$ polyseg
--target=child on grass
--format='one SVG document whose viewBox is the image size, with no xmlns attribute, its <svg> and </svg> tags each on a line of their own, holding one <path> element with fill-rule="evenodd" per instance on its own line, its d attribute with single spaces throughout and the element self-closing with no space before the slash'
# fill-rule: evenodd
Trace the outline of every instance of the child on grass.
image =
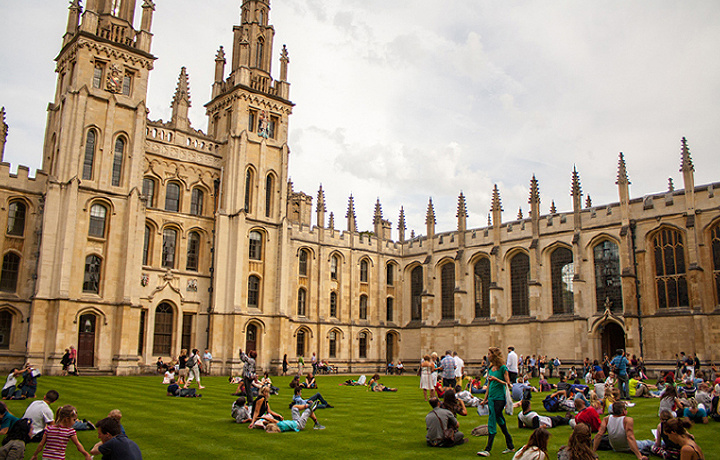
<svg viewBox="0 0 720 460">
<path fill-rule="evenodd" d="M 276 433 L 292 431 L 300 431 L 304 429 L 308 418 L 312 419 L 315 425 L 313 429 L 318 430 L 326 429 L 323 425 L 320 424 L 314 413 L 314 411 L 319 403 L 318 401 L 314 401 L 312 404 L 296 405 L 292 407 L 292 420 L 287 420 L 266 422 L 265 427 L 265 431 L 268 433 Z M 303 411 L 301 415 L 300 411 Z"/>
<path fill-rule="evenodd" d="M 68 440 L 72 440 L 79 452 L 85 456 L 86 460 L 91 460 L 92 458 L 77 438 L 76 432 L 72 427 L 77 418 L 77 413 L 75 408 L 69 404 L 58 409 L 56 416 L 56 424 L 45 427 L 43 437 L 38 447 L 32 456 L 30 460 L 36 460 L 39 453 L 43 452 L 43 459 L 65 459 L 65 454 Z"/>
<path fill-rule="evenodd" d="M 246 399 L 243 395 L 235 400 L 232 406 L 231 417 L 235 418 L 236 423 L 246 423 L 252 420 L 250 409 L 250 407 L 246 406 Z"/>
</svg>

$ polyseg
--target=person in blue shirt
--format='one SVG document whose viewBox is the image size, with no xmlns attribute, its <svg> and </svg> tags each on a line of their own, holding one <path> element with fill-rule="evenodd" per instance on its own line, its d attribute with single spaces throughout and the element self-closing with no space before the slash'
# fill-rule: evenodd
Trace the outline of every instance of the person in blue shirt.
<svg viewBox="0 0 720 460">
<path fill-rule="evenodd" d="M 326 428 L 320 424 L 314 412 L 320 402 L 314 401 L 312 404 L 296 405 L 292 407 L 292 420 L 284 420 L 276 422 L 270 422 L 265 425 L 265 431 L 268 433 L 275 433 L 292 431 L 297 432 L 303 430 L 309 417 L 315 423 L 314 429 L 321 430 Z"/>
<path fill-rule="evenodd" d="M 621 398 L 624 400 L 630 400 L 629 389 L 629 379 L 627 370 L 629 362 L 625 355 L 624 349 L 619 349 L 616 351 L 616 355 L 610 362 L 611 368 L 614 368 L 620 382 Z"/>
</svg>

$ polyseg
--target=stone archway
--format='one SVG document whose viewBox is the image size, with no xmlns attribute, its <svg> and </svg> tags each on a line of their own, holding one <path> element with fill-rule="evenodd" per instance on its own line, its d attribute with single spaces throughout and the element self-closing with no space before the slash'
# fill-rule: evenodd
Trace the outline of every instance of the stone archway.
<svg viewBox="0 0 720 460">
<path fill-rule="evenodd" d="M 611 357 L 615 355 L 617 349 L 625 349 L 625 332 L 622 326 L 614 322 L 608 322 L 602 326 L 601 339 L 601 350 L 603 354 L 606 354 Z"/>
</svg>

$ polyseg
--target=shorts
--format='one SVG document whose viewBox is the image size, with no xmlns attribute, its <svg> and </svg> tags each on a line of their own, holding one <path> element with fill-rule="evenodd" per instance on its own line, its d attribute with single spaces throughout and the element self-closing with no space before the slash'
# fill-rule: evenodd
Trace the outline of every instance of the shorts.
<svg viewBox="0 0 720 460">
<path fill-rule="evenodd" d="M 454 388 L 456 384 L 456 379 L 454 378 L 443 378 L 443 387 L 445 387 Z"/>
</svg>

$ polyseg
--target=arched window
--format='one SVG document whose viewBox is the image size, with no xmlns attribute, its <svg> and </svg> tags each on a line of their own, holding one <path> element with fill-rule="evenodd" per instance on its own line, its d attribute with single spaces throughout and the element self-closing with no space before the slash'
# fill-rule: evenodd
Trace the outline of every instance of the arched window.
<svg viewBox="0 0 720 460">
<path fill-rule="evenodd" d="M 255 275 L 251 275 L 248 279 L 248 290 L 247 303 L 248 307 L 255 308 L 259 308 L 260 278 Z"/>
<path fill-rule="evenodd" d="M 86 137 L 84 157 L 83 165 L 82 180 L 91 180 L 93 176 L 93 167 L 97 134 L 94 129 L 90 129 L 87 133 Z"/>
<path fill-rule="evenodd" d="M 90 209 L 89 226 L 88 235 L 93 237 L 104 238 L 106 225 L 107 208 L 100 204 L 93 204 Z"/>
<path fill-rule="evenodd" d="M 308 252 L 304 249 L 300 251 L 299 256 L 299 275 L 304 277 L 307 276 L 308 270 Z"/>
<path fill-rule="evenodd" d="M 423 271 L 422 266 L 417 265 L 411 272 L 411 320 L 417 321 L 422 320 L 422 295 L 424 287 L 423 278 Z"/>
<path fill-rule="evenodd" d="M 24 232 L 26 211 L 26 205 L 20 201 L 14 201 L 9 204 L 8 213 L 7 234 L 15 236 L 23 236 Z"/>
<path fill-rule="evenodd" d="M 301 288 L 298 291 L 298 305 L 297 312 L 298 316 L 306 316 L 306 293 L 305 289 Z"/>
<path fill-rule="evenodd" d="M 559 247 L 553 251 L 550 258 L 551 266 L 551 280 L 553 304 L 553 314 L 569 314 L 574 312 L 574 299 L 573 286 L 574 268 L 572 251 L 563 247 Z"/>
<path fill-rule="evenodd" d="M 263 51 L 264 45 L 263 40 L 259 39 L 256 46 L 256 67 L 262 69 L 263 57 Z"/>
<path fill-rule="evenodd" d="M 386 283 L 389 287 L 394 285 L 394 264 L 390 263 L 389 262 L 386 266 Z"/>
<path fill-rule="evenodd" d="M 339 257 L 337 255 L 333 255 L 330 260 L 330 276 L 332 280 L 337 280 L 338 278 Z"/>
<path fill-rule="evenodd" d="M 359 358 L 366 358 L 367 356 L 367 334 L 364 332 L 360 332 L 358 338 L 358 344 Z"/>
<path fill-rule="evenodd" d="M 265 209 L 265 213 L 266 217 L 271 217 L 272 213 L 272 206 L 273 202 L 272 201 L 274 189 L 274 179 L 272 174 L 268 174 L 266 178 L 266 186 Z"/>
<path fill-rule="evenodd" d="M 11 312 L 7 310 L 2 310 L 4 311 L 0 311 L 0 349 L 9 349 L 11 335 L 12 329 L 12 322 L 13 316 Z"/>
<path fill-rule="evenodd" d="M 454 263 L 447 263 L 441 267 L 441 287 L 442 319 L 454 319 L 454 301 L 455 279 L 455 267 Z"/>
<path fill-rule="evenodd" d="M 711 231 L 712 246 L 713 264 L 713 272 L 715 289 L 716 297 L 716 302 L 720 302 L 720 224 L 717 224 Z"/>
<path fill-rule="evenodd" d="M 151 178 L 145 177 L 143 180 L 143 189 L 142 193 L 146 198 L 146 207 L 155 207 L 155 197 L 156 181 Z"/>
<path fill-rule="evenodd" d="M 166 211 L 175 212 L 179 212 L 180 206 L 180 192 L 181 188 L 179 184 L 175 182 L 169 182 L 166 187 L 165 208 Z"/>
<path fill-rule="evenodd" d="M 367 319 L 367 313 L 368 297 L 365 295 L 361 295 L 359 299 L 359 318 L 364 320 Z"/>
<path fill-rule="evenodd" d="M 676 230 L 667 228 L 659 231 L 653 239 L 656 276 L 655 277 L 659 308 L 689 307 L 689 300 L 686 276 L 684 247 L 682 235 Z"/>
<path fill-rule="evenodd" d="M 512 306 L 512 316 L 529 316 L 529 277 L 530 273 L 529 258 L 525 253 L 518 253 L 510 261 L 511 288 Z"/>
<path fill-rule="evenodd" d="M 171 228 L 163 229 L 162 263 L 162 267 L 171 269 L 175 268 L 176 251 L 177 235 L 177 231 Z"/>
<path fill-rule="evenodd" d="M 112 175 L 112 186 L 120 186 L 121 181 L 125 146 L 125 141 L 122 137 L 118 137 L 115 143 L 113 164 Z"/>
<path fill-rule="evenodd" d="M 200 237 L 198 232 L 193 231 L 189 233 L 188 238 L 186 270 L 197 271 L 199 266 Z"/>
<path fill-rule="evenodd" d="M 3 258 L 2 269 L 0 276 L 0 291 L 13 293 L 16 292 L 20 265 L 20 257 L 16 254 L 12 252 L 8 252 Z"/>
<path fill-rule="evenodd" d="M 246 172 L 245 191 L 245 213 L 252 213 L 252 194 L 254 178 L 254 173 L 252 169 L 248 168 Z"/>
<path fill-rule="evenodd" d="M 173 330 L 173 309 L 168 303 L 162 303 L 156 308 L 155 315 L 154 338 L 153 351 L 153 355 L 162 356 L 171 356 L 171 350 Z"/>
<path fill-rule="evenodd" d="M 386 321 L 391 322 L 395 321 L 394 320 L 394 300 L 391 296 L 386 299 Z"/>
<path fill-rule="evenodd" d="M 102 259 L 96 255 L 90 255 L 86 257 L 83 287 L 83 292 L 92 293 L 99 293 L 100 277 Z"/>
<path fill-rule="evenodd" d="M 607 304 L 613 312 L 623 312 L 622 286 L 621 283 L 621 272 L 618 245 L 611 241 L 605 240 L 595 246 L 593 250 L 594 258 L 595 283 L 596 299 L 596 307 L 598 312 L 604 311 Z"/>
<path fill-rule="evenodd" d="M 331 292 L 330 295 L 330 316 L 334 318 L 338 317 L 337 316 L 337 296 L 336 292 Z"/>
<path fill-rule="evenodd" d="M 491 279 L 491 271 L 489 258 L 480 258 L 474 265 L 474 288 L 475 310 L 475 318 L 486 318 L 490 317 L 490 293 L 489 291 Z"/>
<path fill-rule="evenodd" d="M 153 231 L 150 225 L 146 225 L 145 228 L 144 238 L 143 255 L 143 265 L 150 265 L 151 260 L 150 259 L 151 252 L 152 248 L 152 237 Z"/>
<path fill-rule="evenodd" d="M 360 263 L 360 282 L 365 283 L 369 282 L 368 281 L 368 263 L 366 259 L 362 259 Z"/>
<path fill-rule="evenodd" d="M 203 214 L 203 204 L 204 194 L 202 190 L 198 188 L 193 188 L 191 195 L 191 199 L 190 214 L 200 216 Z"/>
<path fill-rule="evenodd" d="M 262 234 L 257 231 L 251 231 L 249 235 L 249 260 L 262 260 Z"/>
<path fill-rule="evenodd" d="M 337 353 L 337 334 L 334 330 L 329 333 L 329 351 L 328 353 L 330 358 L 335 358 Z"/>
<path fill-rule="evenodd" d="M 305 331 L 301 329 L 297 332 L 296 339 L 296 354 L 298 357 L 306 355 L 305 354 Z"/>
</svg>

